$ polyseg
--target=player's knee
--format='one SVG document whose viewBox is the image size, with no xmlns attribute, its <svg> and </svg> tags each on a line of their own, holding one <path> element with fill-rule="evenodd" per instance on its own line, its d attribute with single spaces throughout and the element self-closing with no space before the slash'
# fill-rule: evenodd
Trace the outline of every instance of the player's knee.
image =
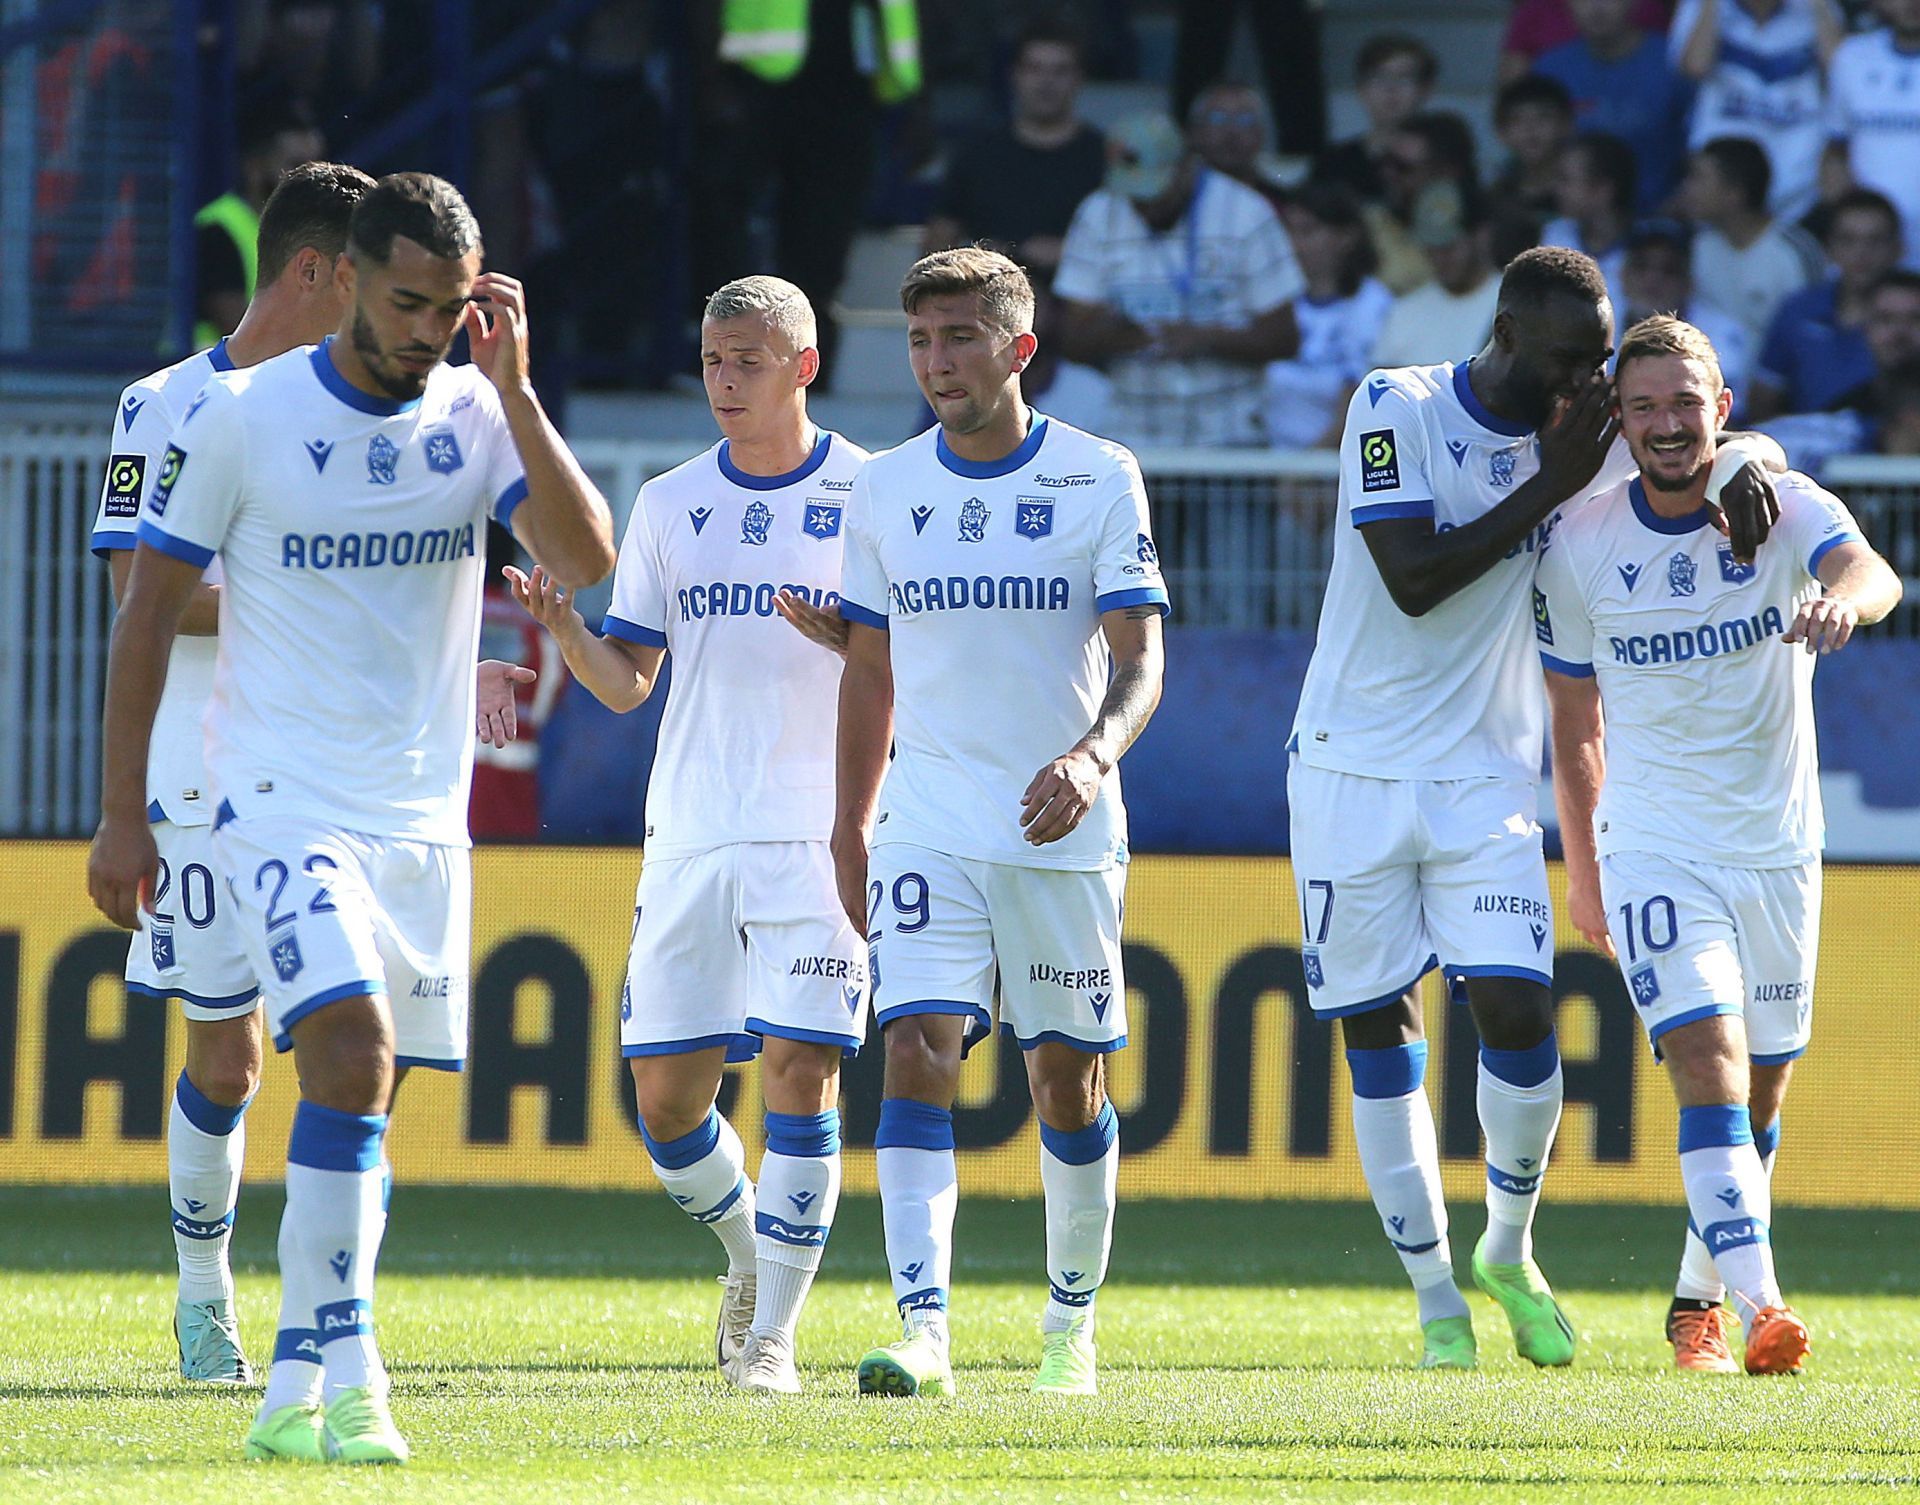
<svg viewBox="0 0 1920 1505">
<path fill-rule="evenodd" d="M 1096 1122 L 1104 1097 L 1096 1072 L 1052 1074 L 1031 1079 L 1032 1093 L 1036 1111 L 1042 1122 L 1052 1129 L 1070 1133 L 1086 1128 Z"/>
<path fill-rule="evenodd" d="M 1470 979 L 1468 986 L 1470 1006 L 1483 1045 L 1495 1050 L 1524 1051 L 1539 1045 L 1554 1031 L 1554 1006 L 1551 992 L 1539 983 L 1517 978 Z"/>
<path fill-rule="evenodd" d="M 761 1062 L 763 1091 L 768 1108 L 775 1112 L 809 1114 L 821 1113 L 834 1106 L 838 1098 L 841 1048 L 802 1042 L 768 1040 Z"/>
<path fill-rule="evenodd" d="M 1721 1018 L 1708 1018 L 1670 1032 L 1661 1039 L 1662 1054 L 1674 1083 L 1677 1099 L 1682 1106 L 1745 1103 L 1750 1089 L 1746 1055 Z"/>
<path fill-rule="evenodd" d="M 340 1111 L 359 1114 L 383 1114 L 391 1094 L 394 1063 L 393 1029 L 383 1009 L 370 999 L 355 999 L 326 1007 L 298 1022 L 294 1028 L 297 1066 L 303 1098 Z"/>
<path fill-rule="evenodd" d="M 245 1022 L 222 1023 L 189 1029 L 186 1075 L 193 1086 L 209 1100 L 222 1106 L 235 1107 L 247 1102 L 258 1086 L 262 1068 L 260 1038 Z"/>
<path fill-rule="evenodd" d="M 1423 1024 L 1415 996 L 1411 992 L 1384 1006 L 1340 1018 L 1343 1048 L 1357 1050 L 1388 1049 L 1412 1043 L 1423 1038 Z"/>
<path fill-rule="evenodd" d="M 885 1095 L 900 1096 L 935 1103 L 949 1101 L 956 1089 L 962 1053 L 957 1039 L 950 1043 L 928 1027 L 920 1016 L 908 1016 L 888 1024 L 885 1033 Z"/>
</svg>

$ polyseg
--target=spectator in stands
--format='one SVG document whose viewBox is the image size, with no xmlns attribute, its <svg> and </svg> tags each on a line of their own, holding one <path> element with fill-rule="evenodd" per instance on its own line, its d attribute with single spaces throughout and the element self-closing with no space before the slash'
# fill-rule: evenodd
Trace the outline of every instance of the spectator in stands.
<svg viewBox="0 0 1920 1505">
<path fill-rule="evenodd" d="M 1185 119 L 1203 89 L 1226 70 L 1242 11 L 1248 16 L 1282 152 L 1289 156 L 1312 158 L 1325 144 L 1325 95 L 1320 59 L 1319 0 L 1211 0 L 1180 0 L 1173 103 L 1175 119 Z"/>
<path fill-rule="evenodd" d="M 1036 352 L 1022 372 L 1023 395 L 1032 407 L 1091 433 L 1108 433 L 1112 384 L 1105 374 L 1091 366 L 1064 358 L 1059 339 L 1061 315 L 1059 301 L 1048 284 L 1035 284 L 1034 333 L 1038 342 Z"/>
<path fill-rule="evenodd" d="M 1498 301 L 1499 277 L 1489 251 L 1487 216 L 1482 203 L 1453 184 L 1435 184 L 1421 194 L 1411 232 L 1428 257 L 1433 273 L 1432 282 L 1396 300 L 1373 347 L 1371 366 L 1388 367 L 1466 360 L 1485 345 Z"/>
<path fill-rule="evenodd" d="M 1234 179 L 1262 195 L 1284 217 L 1286 195 L 1266 157 L 1268 134 L 1266 113 L 1258 91 L 1246 84 L 1222 81 L 1210 85 L 1195 98 L 1187 119 L 1188 144 L 1206 167 Z"/>
<path fill-rule="evenodd" d="M 1920 360 L 1907 363 L 1890 375 L 1886 383 L 1882 420 L 1875 452 L 1885 455 L 1920 457 Z"/>
<path fill-rule="evenodd" d="M 434 40 L 428 6 L 397 7 L 364 0 L 245 0 L 237 9 L 235 36 L 238 106 L 243 117 L 257 111 L 293 108 L 310 118 L 325 132 L 340 134 L 359 116 L 370 96 L 383 100 L 394 96 L 381 76 L 383 62 L 391 73 L 410 56 L 429 57 Z M 423 13 L 418 28 L 395 24 L 397 11 Z"/>
<path fill-rule="evenodd" d="M 1439 69 L 1433 53 L 1417 38 L 1400 34 L 1383 34 L 1368 39 L 1360 48 L 1356 63 L 1356 93 L 1369 122 L 1365 132 L 1332 145 L 1316 160 L 1311 175 L 1314 180 L 1339 182 L 1368 205 L 1383 202 L 1390 191 L 1384 163 L 1399 128 L 1426 108 Z"/>
<path fill-rule="evenodd" d="M 1616 311 L 1625 304 L 1621 284 L 1626 234 L 1631 224 L 1637 171 L 1631 148 L 1619 138 L 1603 134 L 1577 136 L 1563 152 L 1557 194 L 1561 214 L 1542 229 L 1541 244 L 1579 250 L 1592 257 L 1600 266 Z"/>
<path fill-rule="evenodd" d="M 1259 194 L 1197 162 L 1170 118 L 1144 114 L 1121 121 L 1110 136 L 1106 184 L 1081 205 L 1068 232 L 1053 290 L 1062 301 L 1061 353 L 1107 371 L 1113 382 L 1111 433 L 1122 442 L 1213 445 L 1258 443 L 1259 368 L 1296 352 L 1299 338 L 1292 305 L 1303 286 L 1291 244 L 1271 206 Z"/>
<path fill-rule="evenodd" d="M 1330 183 L 1308 185 L 1291 203 L 1285 216 L 1306 287 L 1294 306 L 1301 341 L 1296 356 L 1269 364 L 1265 377 L 1265 426 L 1268 443 L 1279 448 L 1337 447 L 1349 394 L 1372 366 L 1372 350 L 1394 300 L 1391 292 L 1371 274 L 1375 257 L 1358 202 L 1345 187 Z"/>
<path fill-rule="evenodd" d="M 1693 233 L 1679 220 L 1659 218 L 1638 222 L 1628 234 L 1621 274 L 1622 304 L 1615 309 L 1616 345 L 1632 325 L 1647 317 L 1664 314 L 1679 317 L 1705 333 L 1715 348 L 1725 385 L 1733 394 L 1735 416 L 1743 416 L 1755 346 L 1749 329 L 1710 297 L 1701 295 L 1692 271 Z"/>
<path fill-rule="evenodd" d="M 1454 186 L 1464 201 L 1476 197 L 1479 190 L 1472 129 L 1463 118 L 1450 112 L 1432 111 L 1413 116 L 1393 132 L 1382 165 L 1388 187 L 1385 202 L 1367 206 L 1366 217 L 1378 259 L 1378 276 L 1395 294 L 1407 293 L 1431 280 L 1430 263 L 1410 232 L 1416 205 L 1427 188 L 1442 183 Z"/>
<path fill-rule="evenodd" d="M 324 158 L 327 145 L 308 113 L 293 104 L 287 103 L 256 113 L 242 128 L 238 183 L 235 188 L 202 206 L 194 216 L 196 239 L 197 319 L 194 334 L 195 349 L 204 349 L 235 329 L 254 292 L 259 214 L 283 174 L 294 165 Z"/>
<path fill-rule="evenodd" d="M 1746 325 L 1756 350 L 1763 341 L 1774 314 L 1785 297 L 1823 279 L 1826 262 L 1817 241 L 1796 225 L 1775 220 L 1766 213 L 1771 172 L 1765 149 L 1744 137 L 1719 137 L 1703 145 L 1691 158 L 1682 194 L 1688 211 L 1700 227 L 1693 245 L 1693 275 L 1696 286 L 1712 289 L 1716 299 Z"/>
<path fill-rule="evenodd" d="M 1531 71 L 1540 56 L 1579 37 L 1570 0 L 1515 0 L 1502 38 L 1497 81 L 1507 84 Z M 1651 34 L 1665 34 L 1672 8 L 1669 0 L 1636 0 L 1630 16 L 1634 25 Z"/>
<path fill-rule="evenodd" d="M 1535 241 L 1541 228 L 1560 212 L 1558 194 L 1562 152 L 1574 137 L 1572 100 L 1565 87 L 1554 79 L 1529 74 L 1502 86 L 1495 101 L 1495 130 L 1509 158 L 1491 186 L 1492 197 L 1503 215 L 1532 222 Z"/>
<path fill-rule="evenodd" d="M 469 805 L 469 833 L 478 841 L 535 841 L 540 837 L 538 772 L 541 734 L 570 676 L 563 656 L 549 632 L 516 604 L 500 573 L 505 566 L 520 563 L 514 539 L 507 529 L 492 524 L 487 528 L 486 581 L 483 591 L 479 658 L 501 661 L 513 690 L 516 733 L 513 741 L 497 745 L 489 740 L 476 742 Z"/>
<path fill-rule="evenodd" d="M 1920 267 L 1920 0 L 1876 0 L 1885 29 L 1846 38 L 1834 52 L 1828 81 L 1830 150 L 1836 166 L 1854 185 L 1871 188 L 1885 195 L 1900 211 L 1906 264 Z"/>
<path fill-rule="evenodd" d="M 1795 468 L 1817 472 L 1834 455 L 1872 452 L 1879 447 L 1887 421 L 1898 413 L 1904 434 L 1907 393 L 1920 369 L 1920 272 L 1896 268 L 1881 279 L 1869 297 L 1864 335 L 1873 364 L 1873 375 L 1819 412 L 1791 414 L 1770 420 L 1764 428 L 1779 440 Z"/>
<path fill-rule="evenodd" d="M 1833 0 L 1682 0 L 1669 37 L 1669 53 L 1680 74 L 1697 83 L 1688 144 L 1695 149 L 1720 136 L 1743 136 L 1761 143 L 1773 171 L 1768 210 L 1783 220 L 1797 220 L 1817 202 L 1821 152 L 1825 141 L 1824 82 L 1826 65 L 1844 35 L 1844 19 Z"/>
<path fill-rule="evenodd" d="M 1836 274 L 1787 296 L 1775 314 L 1755 372 L 1746 417 L 1755 422 L 1783 413 L 1818 411 L 1871 377 L 1875 366 L 1863 332 L 1871 295 L 1880 280 L 1900 262 L 1901 242 L 1899 214 L 1884 196 L 1869 189 L 1851 189 L 1834 202 L 1826 218 L 1825 250 Z"/>
<path fill-rule="evenodd" d="M 1665 34 L 1648 33 L 1632 23 L 1632 0 L 1569 0 L 1579 37 L 1542 55 L 1534 70 L 1565 85 L 1573 101 L 1576 123 L 1583 132 L 1604 132 L 1622 138 L 1632 150 L 1638 166 L 1637 211 L 1650 212 L 1663 202 L 1679 172 L 1689 87 L 1668 63 Z"/>
<path fill-rule="evenodd" d="M 1011 120 L 982 134 L 954 153 L 923 236 L 922 254 L 978 241 L 1002 251 L 1024 266 L 1037 283 L 1050 278 L 1058 267 L 1062 241 L 1077 206 L 1100 186 L 1105 170 L 1105 147 L 1099 132 L 1079 118 L 1076 105 L 1084 77 L 1080 34 L 1060 22 L 1040 21 L 1025 26 L 1016 43 L 1010 70 Z"/>
</svg>

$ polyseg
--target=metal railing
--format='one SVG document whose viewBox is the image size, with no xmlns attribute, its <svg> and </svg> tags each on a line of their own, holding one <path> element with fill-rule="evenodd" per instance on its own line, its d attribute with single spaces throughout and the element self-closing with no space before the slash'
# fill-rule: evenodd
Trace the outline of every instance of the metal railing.
<svg viewBox="0 0 1920 1505">
<path fill-rule="evenodd" d="M 105 412 L 48 410 L 29 417 L 0 415 L 0 556 L 24 565 L 0 600 L 0 835 L 81 835 L 90 830 L 97 813 L 101 696 L 112 607 L 107 572 L 87 548 L 108 438 Z M 1310 632 L 1316 623 L 1332 547 L 1336 468 L 1330 452 L 1141 451 L 1177 626 Z M 1908 580 L 1908 600 L 1875 636 L 1920 639 L 1920 460 L 1861 457 L 1834 461 L 1824 478 L 1852 507 L 1870 538 Z M 697 453 L 702 444 L 593 440 L 575 448 L 623 523 L 642 482 Z M 579 600 L 590 620 L 596 620 L 610 589 L 606 582 Z"/>
</svg>

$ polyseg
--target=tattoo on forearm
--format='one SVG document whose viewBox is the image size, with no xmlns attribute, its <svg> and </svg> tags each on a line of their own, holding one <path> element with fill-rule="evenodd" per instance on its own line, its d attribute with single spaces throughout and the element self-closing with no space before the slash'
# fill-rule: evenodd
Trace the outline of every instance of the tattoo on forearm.
<svg viewBox="0 0 1920 1505">
<path fill-rule="evenodd" d="M 1112 744 L 1112 758 L 1115 762 L 1131 745 L 1158 704 L 1160 690 L 1158 678 L 1141 661 L 1119 663 L 1109 685 L 1095 723 L 1094 734 L 1097 739 Z"/>
</svg>

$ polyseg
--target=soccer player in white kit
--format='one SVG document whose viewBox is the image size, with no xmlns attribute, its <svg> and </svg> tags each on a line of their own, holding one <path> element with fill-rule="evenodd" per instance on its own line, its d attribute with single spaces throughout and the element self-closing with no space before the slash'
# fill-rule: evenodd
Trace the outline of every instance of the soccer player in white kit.
<svg viewBox="0 0 1920 1505">
<path fill-rule="evenodd" d="M 1556 791 L 1567 863 L 1570 919 L 1583 934 L 1618 957 L 1634 1004 L 1677 1093 L 1681 1171 L 1691 1217 L 1677 1294 L 1666 1324 L 1679 1368 L 1735 1372 L 1721 1304 L 1730 1287 L 1745 1331 L 1745 1368 L 1752 1373 L 1797 1372 L 1809 1349 L 1807 1328 L 1781 1297 L 1770 1244 L 1770 1176 L 1789 1073 L 1809 1042 L 1819 920 L 1822 822 L 1811 689 L 1816 655 L 1844 648 L 1856 626 L 1880 621 L 1901 598 L 1900 578 L 1864 541 L 1843 502 L 1796 472 L 1775 482 L 1781 510 L 1769 544 L 1747 565 L 1712 528 L 1704 500 L 1731 399 L 1708 338 L 1681 320 L 1660 316 L 1638 324 L 1623 338 L 1616 377 L 1622 430 L 1640 473 L 1567 513 L 1539 565 L 1534 623 L 1551 705 Z"/>
<path fill-rule="evenodd" d="M 715 1345 L 721 1371 L 748 1391 L 797 1393 L 794 1330 L 829 1235 L 841 1187 L 839 1085 L 842 1055 L 856 1052 L 867 1031 L 866 944 L 840 907 L 828 845 L 833 815 L 834 716 L 842 659 L 779 620 L 798 598 L 819 623 L 839 600 L 844 510 L 867 452 L 809 421 L 805 396 L 820 367 L 814 311 L 799 287 L 762 275 L 729 282 L 707 300 L 702 327 L 702 373 L 723 441 L 642 487 L 627 526 L 600 637 L 542 570 L 508 573 L 517 598 L 554 635 L 574 675 L 609 708 L 625 713 L 647 700 L 669 653 L 674 672 L 647 795 L 645 860 L 635 900 L 630 966 L 620 1002 L 622 1048 L 635 1080 L 641 1131 L 658 1178 L 680 1207 L 718 1236 L 729 1258 Z M 757 1186 L 746 1176 L 740 1137 L 715 1106 L 725 1064 L 758 1056 L 766 1105 L 765 1150 Z"/>
<path fill-rule="evenodd" d="M 1423 1087 L 1427 1050 L 1415 984 L 1437 965 L 1470 1008 L 1481 1038 L 1477 1104 L 1486 1144 L 1488 1227 L 1473 1256 L 1474 1279 L 1508 1314 L 1518 1352 L 1538 1365 L 1570 1364 L 1575 1336 L 1532 1257 L 1531 1226 L 1563 1096 L 1551 992 L 1552 922 L 1536 807 L 1545 710 L 1527 616 L 1535 563 L 1561 505 L 1625 474 L 1631 464 L 1610 420 L 1611 309 L 1599 267 L 1578 251 L 1543 247 L 1519 255 L 1504 273 L 1491 340 L 1472 361 L 1373 372 L 1352 398 L 1342 442 L 1335 558 L 1289 749 L 1292 857 L 1304 930 L 1303 965 L 1315 1014 L 1340 1021 L 1353 1085 L 1355 1142 L 1383 1227 L 1417 1290 L 1425 1367 L 1472 1368 L 1477 1352 L 1467 1306 L 1454 1283 L 1433 1118 Z M 1765 529 L 1771 495 L 1748 467 L 1723 494 L 1737 546 L 1749 557 Z"/>
<path fill-rule="evenodd" d="M 992 1028 L 997 976 L 999 1028 L 1023 1051 L 1040 1128 L 1048 1280 L 1038 1392 L 1095 1393 L 1094 1302 L 1110 1253 L 1118 1159 L 1117 1120 L 1104 1086 L 1103 1057 L 1127 1042 L 1120 927 L 1128 844 L 1116 765 L 1158 704 L 1162 678 L 1161 617 L 1168 606 L 1139 468 L 1126 448 L 1031 411 L 1018 380 L 1034 351 L 1032 290 L 1023 271 L 999 253 L 968 247 L 922 258 L 903 281 L 911 368 L 940 425 L 867 463 L 849 503 L 842 613 L 851 624 L 840 702 L 838 793 L 833 843 L 843 906 L 871 940 L 873 989 L 887 1054 L 876 1150 L 889 1266 L 906 1336 L 861 1360 L 862 1393 L 946 1395 L 954 1390 L 946 1313 L 957 1193 L 952 1110 L 964 1046 Z"/>
<path fill-rule="evenodd" d="M 542 413 L 528 375 L 521 287 L 500 273 L 480 274 L 479 228 L 452 185 L 419 173 L 382 178 L 353 212 L 347 253 L 334 270 L 347 311 L 332 339 L 210 380 L 175 431 L 141 515 L 134 567 L 114 630 L 107 684 L 102 816 L 89 861 L 89 891 L 107 918 L 130 929 L 154 892 L 159 859 L 146 817 L 147 748 L 178 621 L 216 552 L 225 570 L 206 749 L 216 874 L 227 884 L 277 1047 L 294 1050 L 301 1092 L 290 1138 L 280 1249 L 283 1294 L 273 1370 L 246 1447 L 249 1456 L 401 1463 L 408 1451 L 392 1420 L 372 1323 L 374 1266 L 385 1222 L 382 1147 L 398 1069 L 419 1065 L 458 1070 L 465 1054 L 471 912 L 466 815 L 485 521 L 491 514 L 571 586 L 603 576 L 613 559 L 608 509 Z M 460 329 L 469 332 L 474 366 L 441 364 Z"/>
</svg>

